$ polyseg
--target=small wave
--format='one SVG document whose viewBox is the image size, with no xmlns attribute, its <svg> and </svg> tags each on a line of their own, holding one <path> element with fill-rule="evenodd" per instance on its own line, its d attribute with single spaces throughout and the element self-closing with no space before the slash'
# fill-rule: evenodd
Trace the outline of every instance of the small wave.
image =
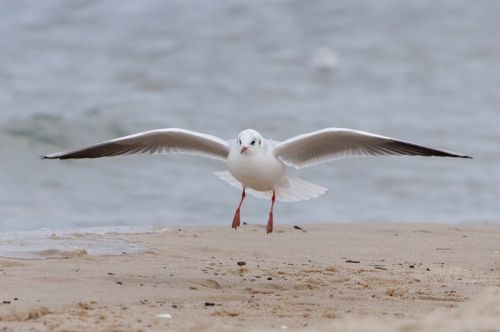
<svg viewBox="0 0 500 332">
<path fill-rule="evenodd" d="M 105 116 L 97 109 L 91 109 L 84 113 L 84 118 L 68 118 L 61 115 L 40 113 L 21 118 L 15 118 L 0 122 L 0 134 L 10 142 L 15 144 L 15 141 L 50 145 L 60 147 L 71 146 L 84 141 L 93 141 L 96 137 L 109 138 L 113 138 L 130 134 L 130 131 L 123 127 L 112 117 L 110 118 Z"/>
<path fill-rule="evenodd" d="M 123 237 L 119 237 L 120 234 L 155 233 L 168 231 L 168 229 L 149 226 L 141 227 L 108 227 L 90 228 L 67 230 L 57 230 L 43 229 L 38 231 L 34 231 L 13 233 L 0 233 L 0 257 L 23 259 L 35 259 L 68 258 L 81 257 L 89 255 L 98 256 L 133 254 L 149 251 L 147 247 L 132 243 Z"/>
<path fill-rule="evenodd" d="M 61 127 L 62 127 L 64 121 L 62 117 L 57 115 L 41 114 L 36 114 L 23 119 L 16 119 L 5 122 L 0 125 L 0 133 L 13 138 L 22 138 L 41 143 L 53 144 L 56 142 L 64 142 L 68 139 L 62 135 Z"/>
</svg>

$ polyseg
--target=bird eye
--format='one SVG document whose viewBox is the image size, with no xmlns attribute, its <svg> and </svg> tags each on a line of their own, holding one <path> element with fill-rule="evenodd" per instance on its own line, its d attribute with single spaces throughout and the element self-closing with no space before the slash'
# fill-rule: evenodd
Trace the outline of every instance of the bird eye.
<svg viewBox="0 0 500 332">
<path fill-rule="evenodd" d="M 251 143 L 251 145 L 255 145 L 255 141 L 254 139 Z"/>
<path fill-rule="evenodd" d="M 241 146 L 241 141 L 242 140 L 238 139 L 238 142 Z"/>
</svg>

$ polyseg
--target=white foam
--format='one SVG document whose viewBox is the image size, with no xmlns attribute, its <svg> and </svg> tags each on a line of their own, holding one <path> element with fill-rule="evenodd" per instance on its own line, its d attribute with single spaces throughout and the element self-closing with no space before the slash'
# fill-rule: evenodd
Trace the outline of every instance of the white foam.
<svg viewBox="0 0 500 332">
<path fill-rule="evenodd" d="M 107 255 L 123 255 L 144 252 L 149 249 L 145 246 L 133 243 L 123 237 L 119 234 L 154 233 L 169 231 L 164 228 L 156 228 L 149 226 L 133 226 L 131 227 L 110 227 L 84 228 L 64 230 L 59 230 L 43 229 L 36 231 L 31 231 L 11 233 L 0 233 L 0 257 L 23 259 L 32 259 L 65 258 L 86 255 L 102 256 Z"/>
</svg>

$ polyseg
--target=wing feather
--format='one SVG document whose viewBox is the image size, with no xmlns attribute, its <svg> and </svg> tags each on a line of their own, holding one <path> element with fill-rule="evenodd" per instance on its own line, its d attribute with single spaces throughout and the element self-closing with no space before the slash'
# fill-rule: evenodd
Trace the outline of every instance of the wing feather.
<svg viewBox="0 0 500 332">
<path fill-rule="evenodd" d="M 228 142 L 217 137 L 209 135 L 177 128 L 168 128 L 148 131 L 108 141 L 84 148 L 71 151 L 54 153 L 43 156 L 44 159 L 70 159 L 93 158 L 108 157 L 128 154 L 145 153 L 182 153 L 199 155 L 222 160 L 226 160 L 229 153 L 230 147 Z"/>
<path fill-rule="evenodd" d="M 434 156 L 445 157 L 471 158 L 471 157 L 447 151 L 435 149 L 400 140 L 395 139 L 366 132 L 343 128 L 329 128 L 297 136 L 282 142 L 275 146 L 273 151 L 275 156 L 279 158 L 287 164 L 300 168 L 318 164 L 323 162 L 345 158 L 365 156 L 388 155 Z"/>
</svg>

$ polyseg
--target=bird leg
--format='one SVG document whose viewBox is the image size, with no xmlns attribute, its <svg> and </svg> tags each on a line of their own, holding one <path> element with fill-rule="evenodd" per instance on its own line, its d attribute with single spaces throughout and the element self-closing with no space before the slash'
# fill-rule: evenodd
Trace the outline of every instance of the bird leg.
<svg viewBox="0 0 500 332">
<path fill-rule="evenodd" d="M 243 188 L 241 199 L 241 200 L 233 218 L 232 227 L 233 228 L 236 230 L 240 225 L 240 209 L 242 205 L 244 199 L 246 195 L 245 190 L 247 188 Z"/>
<path fill-rule="evenodd" d="M 275 202 L 275 192 L 273 189 L 272 203 L 269 215 L 268 223 L 266 229 L 268 234 L 272 232 L 273 230 L 273 210 Z"/>
</svg>

